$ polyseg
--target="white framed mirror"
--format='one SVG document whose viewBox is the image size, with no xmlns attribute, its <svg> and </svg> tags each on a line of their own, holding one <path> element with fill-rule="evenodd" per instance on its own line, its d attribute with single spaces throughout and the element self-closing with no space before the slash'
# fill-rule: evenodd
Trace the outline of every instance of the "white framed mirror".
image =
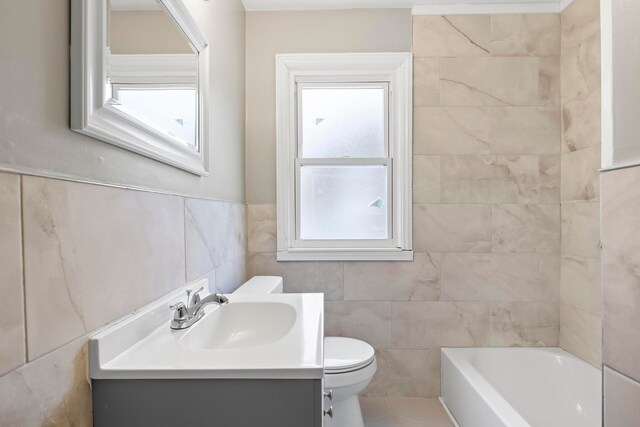
<svg viewBox="0 0 640 427">
<path fill-rule="evenodd" d="M 76 131 L 201 176 L 207 175 L 207 115 L 209 54 L 207 41 L 181 0 L 71 0 L 71 128 Z"/>
</svg>

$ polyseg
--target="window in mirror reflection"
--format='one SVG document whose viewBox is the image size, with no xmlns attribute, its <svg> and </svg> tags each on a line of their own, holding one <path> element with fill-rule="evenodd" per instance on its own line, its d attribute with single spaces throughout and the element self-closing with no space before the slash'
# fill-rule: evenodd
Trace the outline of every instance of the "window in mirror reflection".
<svg viewBox="0 0 640 427">
<path fill-rule="evenodd" d="M 187 146 L 196 146 L 196 137 L 197 119 L 196 115 L 197 101 L 197 91 L 195 87 L 191 87 L 148 85 L 113 85 L 114 97 L 118 102 L 117 107 L 126 113 L 136 118 L 176 139 Z"/>
<path fill-rule="evenodd" d="M 160 3 L 155 0 L 109 0 L 108 45 L 109 52 L 108 83 L 111 87 L 112 105 L 146 126 L 168 137 L 172 142 L 198 151 L 198 67 L 197 54 L 182 31 L 175 23 Z"/>
</svg>

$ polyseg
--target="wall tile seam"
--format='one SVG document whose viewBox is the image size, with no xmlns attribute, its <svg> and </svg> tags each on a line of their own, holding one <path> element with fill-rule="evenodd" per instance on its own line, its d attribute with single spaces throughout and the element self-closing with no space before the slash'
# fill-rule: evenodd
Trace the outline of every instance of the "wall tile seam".
<svg viewBox="0 0 640 427">
<path fill-rule="evenodd" d="M 73 344 L 77 341 L 84 340 L 85 342 L 82 348 L 88 345 L 88 342 L 91 336 L 94 331 L 84 334 L 74 338 L 70 341 L 65 343 L 62 345 L 43 354 L 32 360 L 29 360 L 23 364 L 1 375 L 0 376 L 0 380 L 6 376 L 10 374 L 14 374 L 18 371 L 22 369 L 28 369 L 29 366 L 35 363 L 40 361 L 40 359 L 62 349 L 67 346 Z M 89 376 L 88 367 L 88 357 L 84 359 L 83 358 L 82 362 L 84 366 L 83 374 L 85 375 L 85 380 L 90 384 L 91 380 Z"/>
<path fill-rule="evenodd" d="M 113 188 L 161 195 L 169 197 L 179 197 L 182 204 L 184 240 L 182 251 L 184 263 L 185 283 L 186 285 L 186 262 L 187 258 L 186 241 L 186 199 L 202 200 L 223 203 L 246 205 L 243 203 L 225 202 L 216 200 L 202 199 L 152 191 L 141 190 L 89 182 L 55 178 L 44 176 L 7 172 L 0 172 L 9 175 L 16 175 L 19 180 L 19 218 L 21 253 L 20 261 L 22 278 L 21 282 L 22 290 L 25 346 L 24 351 L 24 362 L 20 365 L 2 375 L 1 377 L 29 364 L 63 347 L 84 336 L 88 336 L 107 325 L 115 323 L 132 314 L 141 309 L 139 307 L 132 311 L 124 314 L 90 331 L 85 331 L 85 333 L 74 337 L 59 344 L 33 359 L 29 359 L 28 331 L 27 300 L 25 267 L 24 220 L 24 176 L 42 179 L 62 181 L 79 184 L 95 185 L 99 187 Z M 164 296 L 160 296 L 154 299 L 149 302 L 151 302 Z M 226 263 L 217 268 L 227 265 L 232 263 Z"/>
<path fill-rule="evenodd" d="M 467 158 L 488 157 L 522 157 L 537 158 L 549 156 L 558 156 L 562 154 L 560 153 L 534 154 L 524 153 L 480 153 L 450 154 L 417 153 L 419 154 L 413 154 L 413 157 L 442 157 L 440 158 L 449 157 Z M 553 204 L 551 203 L 545 203 L 548 204 Z"/>
<path fill-rule="evenodd" d="M 86 331 L 85 333 L 72 338 L 69 340 L 53 348 L 33 359 L 27 359 L 24 363 L 0 376 L 0 378 L 21 368 L 37 361 L 41 358 L 46 356 L 53 352 L 58 350 L 84 337 L 88 340 L 95 332 L 104 328 L 110 325 L 114 325 L 137 312 L 145 306 L 143 305 L 112 320 L 102 325 L 101 325 L 90 331 Z M 206 277 L 206 276 L 222 267 L 232 264 L 231 262 L 223 264 L 198 278 L 193 281 L 198 280 Z M 147 303 L 148 304 L 163 298 L 174 291 L 169 291 L 168 293 L 157 297 Z M 27 351 L 28 347 L 25 342 L 25 348 Z M 25 318 L 25 327 L 26 325 L 26 316 Z"/>
<path fill-rule="evenodd" d="M 581 254 L 571 253 L 573 252 L 567 251 L 562 251 L 564 252 L 560 252 L 561 258 L 567 257 L 585 260 L 591 260 L 600 261 L 601 259 L 601 253 L 600 255 L 595 257 L 585 256 Z"/>
<path fill-rule="evenodd" d="M 18 177 L 19 183 L 19 221 L 18 225 L 20 228 L 20 263 L 22 295 L 23 311 L 22 315 L 23 317 L 24 346 L 23 353 L 23 363 L 19 366 L 10 371 L 10 373 L 29 362 L 28 344 L 27 309 L 26 286 L 26 271 L 24 259 L 25 259 L 25 243 L 24 220 L 24 201 L 23 178 L 20 174 Z"/>
<path fill-rule="evenodd" d="M 518 59 L 523 59 L 542 58 L 546 59 L 551 58 L 558 58 L 562 55 L 558 54 L 559 55 L 506 55 L 502 54 L 498 55 L 469 55 L 435 56 L 426 56 L 413 54 L 414 59 L 467 59 L 471 60 L 476 59 L 494 59 L 492 58 L 501 59 L 507 58 Z"/>
<path fill-rule="evenodd" d="M 431 206 L 448 205 L 452 206 L 455 205 L 490 206 L 488 207 L 497 206 L 507 206 L 505 205 L 514 206 L 557 206 L 561 203 L 542 203 L 534 202 L 512 203 L 488 202 L 442 202 L 440 203 L 414 203 L 413 205 L 414 207 L 423 206 Z M 597 200 L 592 201 L 584 201 L 589 203 L 592 202 L 597 202 Z M 580 200 L 575 202 L 581 202 Z"/>
<path fill-rule="evenodd" d="M 464 104 L 442 103 L 435 105 L 413 105 L 413 109 L 440 108 L 484 108 L 488 109 L 509 108 L 532 108 L 536 107 L 543 108 L 559 108 L 563 105 L 559 104 L 552 105 L 539 103 L 531 104 L 527 103 L 517 104 L 490 104 L 470 103 Z M 269 204 L 261 202 L 255 204 Z M 443 79 L 439 79 L 440 82 Z"/>
<path fill-rule="evenodd" d="M 248 201 L 237 201 L 221 199 L 202 197 L 180 193 L 176 193 L 159 189 L 145 188 L 97 181 L 74 177 L 60 176 L 53 174 L 39 173 L 4 167 L 1 163 L 0 166 L 0 174 L 16 175 L 22 178 L 27 177 L 59 181 L 115 189 L 126 191 L 154 194 L 163 196 L 174 197 L 180 197 L 186 199 L 190 199 L 232 204 L 247 205 Z"/>
<path fill-rule="evenodd" d="M 600 199 L 596 199 L 573 199 L 561 200 L 561 205 L 574 205 L 587 204 L 600 203 Z"/>
<path fill-rule="evenodd" d="M 602 366 L 607 369 L 615 373 L 620 375 L 634 383 L 637 387 L 640 387 L 640 379 L 637 379 L 632 376 L 628 375 L 622 371 L 621 371 L 614 367 L 606 363 L 603 363 Z M 604 359 L 604 353 L 603 355 L 603 361 Z"/>
<path fill-rule="evenodd" d="M 588 310 L 586 310 L 583 308 L 578 306 L 572 302 L 567 300 L 561 300 L 560 303 L 561 305 L 565 305 L 576 311 L 584 313 L 600 318 L 602 317 L 602 313 L 599 313 Z"/>
</svg>

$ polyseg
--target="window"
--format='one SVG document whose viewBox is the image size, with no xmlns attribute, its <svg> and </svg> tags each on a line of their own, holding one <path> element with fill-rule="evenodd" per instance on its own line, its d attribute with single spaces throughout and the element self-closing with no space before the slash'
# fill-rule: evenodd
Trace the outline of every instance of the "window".
<svg viewBox="0 0 640 427">
<path fill-rule="evenodd" d="M 188 147 L 197 147 L 197 110 L 198 98 L 196 86 L 167 84 L 112 84 L 113 96 L 113 106 L 170 137 L 176 142 Z"/>
<path fill-rule="evenodd" d="M 278 160 L 278 260 L 411 260 L 411 56 L 404 53 L 392 54 L 278 55 L 277 90 L 278 130 L 277 138 Z"/>
</svg>

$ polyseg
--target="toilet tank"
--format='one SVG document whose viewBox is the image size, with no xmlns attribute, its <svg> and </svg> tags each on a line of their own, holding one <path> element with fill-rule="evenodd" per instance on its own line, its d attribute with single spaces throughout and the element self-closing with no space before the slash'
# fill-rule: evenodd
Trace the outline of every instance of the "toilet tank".
<svg viewBox="0 0 640 427">
<path fill-rule="evenodd" d="M 283 278 L 275 276 L 255 276 L 249 280 L 238 288 L 237 290 L 232 293 L 236 294 L 278 294 L 283 293 Z"/>
</svg>

